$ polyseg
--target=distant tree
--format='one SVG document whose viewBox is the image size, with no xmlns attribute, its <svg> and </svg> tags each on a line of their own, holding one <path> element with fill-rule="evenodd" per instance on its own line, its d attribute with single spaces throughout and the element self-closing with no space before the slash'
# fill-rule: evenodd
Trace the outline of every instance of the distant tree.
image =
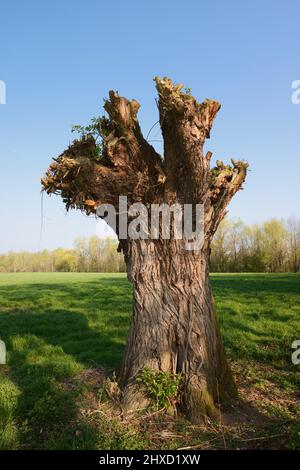
<svg viewBox="0 0 300 470">
<path fill-rule="evenodd" d="M 213 238 L 211 248 L 211 256 L 210 260 L 211 270 L 217 272 L 226 272 L 229 270 L 230 256 L 228 240 L 229 235 L 232 227 L 232 223 L 227 219 L 221 220 L 221 222 Z"/>
<path fill-rule="evenodd" d="M 246 260 L 246 256 L 248 247 L 247 230 L 246 225 L 239 219 L 231 224 L 230 230 L 228 236 L 228 244 L 230 255 L 230 271 L 240 272 L 244 270 Z"/>
<path fill-rule="evenodd" d="M 281 272 L 285 270 L 285 264 L 287 260 L 287 243 L 288 233 L 282 221 L 276 219 L 272 219 L 271 221 L 264 223 L 262 228 L 263 232 L 263 238 L 264 250 L 266 262 L 266 268 L 268 272 Z"/>
<path fill-rule="evenodd" d="M 87 272 L 88 270 L 88 248 L 86 242 L 84 238 L 77 238 L 74 243 L 76 258 L 77 271 L 82 272 Z"/>
<path fill-rule="evenodd" d="M 53 259 L 54 271 L 63 272 L 72 272 L 76 271 L 76 256 L 73 250 L 68 250 L 61 248 L 60 248 L 53 251 L 52 254 Z"/>
<path fill-rule="evenodd" d="M 295 217 L 290 217 L 287 221 L 286 225 L 288 233 L 289 257 L 289 268 L 291 271 L 298 272 L 300 271 L 300 220 Z"/>
<path fill-rule="evenodd" d="M 247 270 L 254 272 L 264 272 L 266 269 L 266 258 L 264 250 L 265 245 L 263 233 L 261 225 L 255 224 L 249 228 L 249 248 L 247 262 Z"/>
</svg>

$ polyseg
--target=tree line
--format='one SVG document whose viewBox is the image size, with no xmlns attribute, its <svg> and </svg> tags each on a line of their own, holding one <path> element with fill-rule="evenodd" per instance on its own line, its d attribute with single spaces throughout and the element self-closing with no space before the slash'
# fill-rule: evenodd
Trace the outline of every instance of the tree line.
<svg viewBox="0 0 300 470">
<path fill-rule="evenodd" d="M 293 217 L 286 220 L 273 219 L 260 224 L 248 225 L 240 220 L 231 220 L 225 219 L 220 225 L 213 239 L 211 250 L 210 266 L 212 272 L 300 272 L 300 219 Z M 72 249 L 59 248 L 51 251 L 47 250 L 36 252 L 10 252 L 0 255 L 0 272 L 125 272 L 125 265 L 122 253 L 117 252 L 117 241 L 111 238 L 99 239 L 96 235 L 89 238 L 77 238 Z"/>
<path fill-rule="evenodd" d="M 74 243 L 74 248 L 70 249 L 58 248 L 52 251 L 46 250 L 35 252 L 11 252 L 0 255 L 0 272 L 121 272 L 125 271 L 125 266 L 122 254 L 117 251 L 117 241 L 111 238 L 105 238 L 101 239 L 96 236 L 88 238 L 77 238 Z"/>
<path fill-rule="evenodd" d="M 220 225 L 213 239 L 210 264 L 211 263 L 211 272 L 300 272 L 300 219 L 291 216 L 288 220 L 284 220 L 272 219 L 261 224 L 247 225 L 242 220 L 230 221 L 225 219 Z"/>
</svg>

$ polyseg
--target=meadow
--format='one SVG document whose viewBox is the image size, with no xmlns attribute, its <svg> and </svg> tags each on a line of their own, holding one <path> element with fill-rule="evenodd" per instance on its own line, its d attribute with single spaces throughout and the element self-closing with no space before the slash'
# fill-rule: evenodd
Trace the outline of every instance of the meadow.
<svg viewBox="0 0 300 470">
<path fill-rule="evenodd" d="M 212 274 L 211 279 L 223 338 L 239 390 L 239 401 L 220 415 L 220 420 L 202 425 L 193 425 L 179 415 L 173 416 L 149 410 L 138 416 L 124 416 L 118 400 L 118 389 L 114 374 L 121 360 L 130 320 L 131 306 L 131 288 L 124 274 L 56 273 L 0 274 L 0 338 L 5 341 L 7 348 L 7 365 L 0 365 L 0 449 L 103 449 L 238 448 L 300 449 L 300 367 L 291 363 L 291 343 L 300 337 L 300 274 Z"/>
</svg>

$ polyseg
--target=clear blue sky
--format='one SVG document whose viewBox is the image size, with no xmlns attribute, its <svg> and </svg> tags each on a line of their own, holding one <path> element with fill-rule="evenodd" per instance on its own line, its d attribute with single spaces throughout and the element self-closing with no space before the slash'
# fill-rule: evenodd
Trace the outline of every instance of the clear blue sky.
<svg viewBox="0 0 300 470">
<path fill-rule="evenodd" d="M 1 165 L 0 182 L 1 212 L 0 253 L 9 250 L 38 249 L 40 230 L 40 178 L 52 158 L 62 152 L 72 138 L 70 131 L 72 124 L 88 122 L 91 117 L 101 113 L 102 101 L 109 89 L 116 89 L 123 95 L 141 102 L 140 121 L 145 134 L 157 119 L 154 84 L 152 78 L 156 75 L 167 75 L 191 88 L 194 95 L 201 101 L 207 97 L 223 103 L 206 149 L 213 150 L 215 157 L 226 161 L 230 157 L 243 158 L 249 161 L 251 169 L 244 191 L 240 192 L 230 206 L 230 217 L 239 217 L 250 223 L 273 217 L 299 216 L 300 186 L 299 139 L 300 107 L 291 103 L 291 82 L 300 78 L 299 41 L 300 19 L 300 3 L 296 1 L 185 1 L 87 0 L 11 1 L 1 3 L 0 39 L 1 43 L 0 77 L 7 85 L 7 105 L 0 105 L 0 151 Z M 45 196 L 42 248 L 68 247 L 76 237 L 93 235 L 96 230 L 96 222 L 74 211 L 66 215 L 60 198 Z M 152 139 L 159 138 L 156 128 L 151 135 Z"/>
</svg>

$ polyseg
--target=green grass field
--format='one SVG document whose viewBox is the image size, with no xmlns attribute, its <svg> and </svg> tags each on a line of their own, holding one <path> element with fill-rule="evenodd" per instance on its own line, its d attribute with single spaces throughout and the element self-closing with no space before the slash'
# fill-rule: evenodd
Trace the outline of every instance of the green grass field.
<svg viewBox="0 0 300 470">
<path fill-rule="evenodd" d="M 0 274 L 0 338 L 5 341 L 7 348 L 7 365 L 0 365 L 0 449 L 116 449 L 153 448 L 160 449 L 185 447 L 200 448 L 300 448 L 300 367 L 291 363 L 291 343 L 300 337 L 300 274 L 232 274 L 212 275 L 213 288 L 224 341 L 240 391 L 240 399 L 233 409 L 225 411 L 221 421 L 203 426 L 192 425 L 182 418 L 148 412 L 141 417 L 127 417 L 123 415 L 114 396 L 114 380 L 109 380 L 121 359 L 129 325 L 131 308 L 131 288 L 124 274 L 95 274 L 59 273 L 54 274 L 26 273 L 22 274 Z"/>
</svg>

